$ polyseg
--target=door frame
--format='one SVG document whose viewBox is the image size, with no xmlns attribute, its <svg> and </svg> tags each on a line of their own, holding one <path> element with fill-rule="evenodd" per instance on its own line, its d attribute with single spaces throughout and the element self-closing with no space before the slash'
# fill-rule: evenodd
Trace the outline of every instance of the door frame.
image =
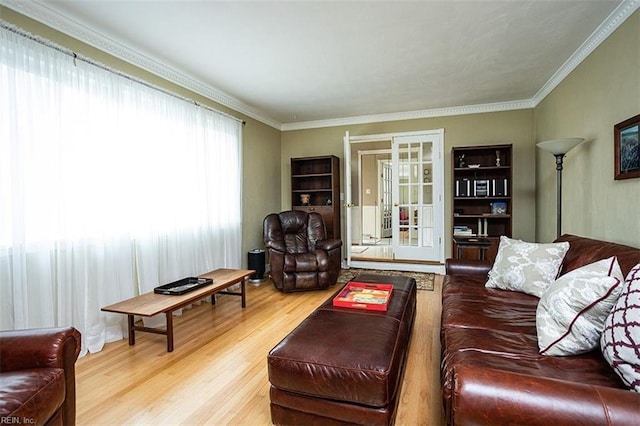
<svg viewBox="0 0 640 426">
<path fill-rule="evenodd" d="M 441 239 L 439 261 L 428 263 L 414 263 L 410 261 L 399 259 L 392 260 L 388 262 L 352 260 L 350 250 L 352 242 L 352 226 L 351 213 L 353 205 L 352 198 L 351 165 L 351 144 L 388 141 L 391 143 L 394 137 L 405 136 L 413 136 L 437 133 L 441 134 L 442 142 L 440 154 L 437 160 L 440 165 L 439 170 L 439 176 L 433 176 L 434 181 L 439 180 L 441 187 L 441 194 L 444 194 L 444 129 L 436 129 L 434 130 L 404 132 L 351 136 L 347 130 L 343 138 L 344 158 L 344 173 L 345 179 L 343 211 L 345 219 L 345 245 L 346 259 L 345 267 L 377 269 L 386 269 L 408 271 L 444 273 L 444 245 L 445 232 L 443 223 L 441 234 L 436 237 Z M 444 198 L 440 203 L 440 209 L 439 213 L 444 219 Z"/>
</svg>

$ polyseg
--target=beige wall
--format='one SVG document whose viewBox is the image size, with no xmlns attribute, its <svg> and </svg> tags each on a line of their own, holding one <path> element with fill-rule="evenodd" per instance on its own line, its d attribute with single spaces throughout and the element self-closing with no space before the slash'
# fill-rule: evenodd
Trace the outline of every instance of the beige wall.
<svg viewBox="0 0 640 426">
<path fill-rule="evenodd" d="M 399 121 L 281 132 L 67 36 L 0 5 L 1 18 L 82 54 L 174 92 L 229 113 L 245 120 L 243 154 L 243 252 L 262 245 L 262 220 L 267 213 L 290 208 L 290 158 L 317 155 L 335 155 L 343 159 L 343 135 L 348 130 L 352 136 L 445 128 L 445 236 L 451 226 L 451 147 L 458 146 L 513 143 L 514 148 L 513 236 L 527 240 L 548 241 L 555 239 L 555 173 L 553 157 L 535 148 L 535 142 L 558 137 L 584 137 L 589 141 L 573 151 L 565 158 L 564 183 L 564 231 L 636 245 L 640 240 L 640 215 L 629 212 L 638 211 L 640 202 L 640 179 L 613 181 L 613 125 L 640 112 L 640 39 L 639 11 L 635 13 L 564 81 L 533 110 L 523 110 Z M 447 239 L 446 256 L 451 255 L 451 242 Z"/>
<path fill-rule="evenodd" d="M 278 210 L 281 204 L 280 193 L 281 170 L 280 163 L 280 131 L 197 94 L 99 50 L 17 13 L 5 7 L 0 6 L 0 18 L 24 29 L 104 64 L 198 102 L 228 113 L 246 121 L 243 131 L 243 199 L 242 219 L 243 223 L 242 250 L 242 263 L 246 266 L 246 252 L 250 249 L 263 246 L 262 237 L 262 219 L 270 212 Z M 229 212 L 229 214 L 237 214 L 240 212 Z"/>
<path fill-rule="evenodd" d="M 563 175 L 563 221 L 562 232 L 640 246 L 640 178 L 614 181 L 614 158 L 613 129 L 614 125 L 640 113 L 640 11 L 637 11 L 610 36 L 534 109 L 536 141 L 565 137 L 579 137 L 587 139 L 584 143 L 573 150 L 565 157 Z M 553 156 L 538 149 L 536 153 L 536 220 L 537 226 L 536 237 L 538 241 L 552 241 L 556 235 L 556 180 L 555 161 Z"/>
<path fill-rule="evenodd" d="M 271 127 L 256 121 L 248 122 L 244 129 L 243 166 L 243 242 L 242 246 L 244 252 L 256 248 L 263 248 L 263 219 L 267 214 L 279 211 L 281 203 L 280 192 L 281 170 L 280 156 L 281 132 Z M 243 255 L 243 266 L 246 262 L 246 255 Z"/>
<path fill-rule="evenodd" d="M 513 143 L 514 206 L 513 236 L 531 241 L 535 235 L 535 182 L 534 177 L 535 171 L 533 159 L 535 155 L 533 140 L 533 109 L 432 118 L 336 127 L 290 131 L 282 132 L 282 209 L 290 208 L 290 169 L 289 158 L 296 157 L 333 154 L 341 158 L 341 166 L 344 171 L 343 156 L 343 138 L 346 130 L 354 136 L 437 129 L 445 128 L 444 164 L 445 168 L 445 234 L 446 238 L 445 256 L 450 256 L 451 252 L 450 230 L 452 225 L 451 220 L 451 148 L 455 146 L 498 144 Z M 344 177 L 341 188 L 344 192 Z"/>
<path fill-rule="evenodd" d="M 367 206 L 375 206 L 379 204 L 377 171 L 378 167 L 376 155 L 364 155 L 362 161 L 362 173 L 361 180 L 362 178 L 363 196 L 362 205 Z M 368 194 L 364 191 L 367 189 L 370 191 Z"/>
<path fill-rule="evenodd" d="M 382 195 L 380 192 L 378 175 L 379 171 L 380 161 L 390 161 L 391 157 L 390 149 L 391 149 L 390 141 L 382 148 L 390 152 L 386 153 L 366 154 L 362 155 L 361 175 L 362 191 L 362 206 L 379 206 Z M 353 172 L 352 182 L 356 182 L 357 177 L 358 157 L 352 153 L 352 171 Z M 357 188 L 354 187 L 356 193 L 352 193 L 352 203 L 359 203 L 357 195 Z M 363 151 L 370 150 L 370 146 L 375 146 L 375 143 L 371 144 L 365 144 Z"/>
</svg>

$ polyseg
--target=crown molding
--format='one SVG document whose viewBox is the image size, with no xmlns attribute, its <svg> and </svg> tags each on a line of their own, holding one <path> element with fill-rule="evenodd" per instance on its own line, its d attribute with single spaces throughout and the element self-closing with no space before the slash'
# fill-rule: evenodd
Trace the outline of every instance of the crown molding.
<svg viewBox="0 0 640 426">
<path fill-rule="evenodd" d="M 280 129 L 281 123 L 269 117 L 262 112 L 248 105 L 225 93 L 188 76 L 181 72 L 157 60 L 150 58 L 130 47 L 124 44 L 109 38 L 53 10 L 36 0 L 29 1 L 19 0 L 2 0 L 2 4 L 20 13 L 74 38 L 161 77 L 169 81 L 210 99 L 222 105 L 255 119 L 276 129 Z"/>
<path fill-rule="evenodd" d="M 414 111 L 343 118 L 292 123 L 284 123 L 281 127 L 282 131 L 298 130 L 369 123 L 458 115 L 492 112 L 534 108 L 556 87 L 613 32 L 630 16 L 640 7 L 640 0 L 624 0 L 556 72 L 531 99 L 508 102 Z"/>
<path fill-rule="evenodd" d="M 535 107 L 554 89 L 579 65 L 630 16 L 640 7 L 640 0 L 624 0 L 603 22 L 590 36 L 554 74 L 532 98 L 532 101 Z"/>
<path fill-rule="evenodd" d="M 401 112 L 371 115 L 322 120 L 310 121 L 294 123 L 286 123 L 282 125 L 281 130 L 284 131 L 308 129 L 327 127 L 343 126 L 359 124 L 366 124 L 380 122 L 397 121 L 437 117 L 462 115 L 495 112 L 533 108 L 533 102 L 530 100 L 513 101 L 473 105 L 441 108 Z"/>
<path fill-rule="evenodd" d="M 223 105 L 281 131 L 286 131 L 382 122 L 504 111 L 534 108 L 613 32 L 640 7 L 640 0 L 624 0 L 544 85 L 531 99 L 494 103 L 379 114 L 302 122 L 282 123 L 267 116 L 264 112 L 250 106 L 223 92 L 190 77 L 165 64 L 141 54 L 134 49 L 100 34 L 95 31 L 76 22 L 51 9 L 36 0 L 27 1 L 21 0 L 1 0 L 3 5 L 103 51 Z"/>
</svg>

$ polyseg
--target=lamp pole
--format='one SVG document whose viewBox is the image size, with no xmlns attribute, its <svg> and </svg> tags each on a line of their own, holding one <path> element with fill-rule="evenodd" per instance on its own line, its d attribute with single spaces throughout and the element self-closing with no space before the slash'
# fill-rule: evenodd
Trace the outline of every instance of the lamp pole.
<svg viewBox="0 0 640 426">
<path fill-rule="evenodd" d="M 562 178 L 563 162 L 564 152 L 559 154 L 554 154 L 556 160 L 557 182 L 556 188 L 557 196 L 557 238 L 561 236 L 562 212 Z"/>
<path fill-rule="evenodd" d="M 556 186 L 557 208 L 556 217 L 557 215 L 557 238 L 561 236 L 562 216 L 562 181 L 563 159 L 568 152 L 584 141 L 582 138 L 566 138 L 564 139 L 556 139 L 538 143 L 537 146 L 542 149 L 549 152 L 554 155 L 556 160 L 557 182 Z"/>
</svg>

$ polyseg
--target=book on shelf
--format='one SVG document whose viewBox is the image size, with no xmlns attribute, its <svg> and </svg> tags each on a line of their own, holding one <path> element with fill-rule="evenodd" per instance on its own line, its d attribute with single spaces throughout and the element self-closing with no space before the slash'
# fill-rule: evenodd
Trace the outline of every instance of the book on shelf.
<svg viewBox="0 0 640 426">
<path fill-rule="evenodd" d="M 453 236 L 456 237 L 476 237 L 477 235 L 476 233 L 470 232 L 468 233 L 454 233 Z"/>
<path fill-rule="evenodd" d="M 467 178 L 457 179 L 456 182 L 455 191 L 456 197 L 464 197 L 471 196 L 471 181 Z"/>
<path fill-rule="evenodd" d="M 455 197 L 495 197 L 508 196 L 508 178 L 479 179 L 460 178 L 455 180 Z"/>
<path fill-rule="evenodd" d="M 477 179 L 479 180 L 475 180 L 473 185 L 474 189 L 473 196 L 476 197 L 484 197 L 489 196 L 489 180 L 481 179 Z"/>
<path fill-rule="evenodd" d="M 472 229 L 467 226 L 459 225 L 461 226 L 454 226 L 453 229 L 453 234 L 454 236 L 463 237 L 471 237 L 476 236 Z"/>
<path fill-rule="evenodd" d="M 491 196 L 497 197 L 498 196 L 508 196 L 508 182 L 506 178 L 502 179 L 491 179 Z"/>
</svg>

